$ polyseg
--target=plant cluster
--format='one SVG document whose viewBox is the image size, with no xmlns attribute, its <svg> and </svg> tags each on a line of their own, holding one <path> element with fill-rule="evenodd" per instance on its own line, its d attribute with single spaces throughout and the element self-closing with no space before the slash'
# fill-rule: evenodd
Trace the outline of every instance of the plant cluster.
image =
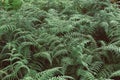
<svg viewBox="0 0 120 80">
<path fill-rule="evenodd" d="M 0 80 L 119 80 L 120 78 L 120 12 L 119 5 L 115 3 L 111 4 L 110 0 L 22 0 L 1 0 L 0 7 Z"/>
</svg>

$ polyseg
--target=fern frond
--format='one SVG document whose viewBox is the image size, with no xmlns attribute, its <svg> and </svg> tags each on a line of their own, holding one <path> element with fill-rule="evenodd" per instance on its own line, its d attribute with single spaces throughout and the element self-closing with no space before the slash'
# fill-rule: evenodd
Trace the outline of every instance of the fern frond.
<svg viewBox="0 0 120 80">
<path fill-rule="evenodd" d="M 35 58 L 42 57 L 48 60 L 52 66 L 52 60 L 51 56 L 49 52 L 41 52 L 39 53 L 35 53 L 34 56 Z"/>
<path fill-rule="evenodd" d="M 82 80 L 94 80 L 95 79 L 94 75 L 87 71 L 80 69 L 77 71 L 77 73 L 80 77 L 80 74 L 82 76 Z"/>
<path fill-rule="evenodd" d="M 115 77 L 116 77 L 120 76 L 120 70 L 113 72 L 110 77 L 110 78 Z"/>
<path fill-rule="evenodd" d="M 36 73 L 35 79 L 38 80 L 47 80 L 53 77 L 56 72 L 59 72 L 60 67 L 56 67 L 58 68 L 49 69 L 44 71 L 37 74 Z"/>
<path fill-rule="evenodd" d="M 72 77 L 68 76 L 59 76 L 57 77 L 53 77 L 50 79 L 48 80 L 66 80 L 67 79 L 74 80 Z"/>
<path fill-rule="evenodd" d="M 100 47 L 102 48 L 98 48 L 94 51 L 102 50 L 104 50 L 115 51 L 119 56 L 120 48 L 118 46 L 110 44 L 111 45 Z"/>
<path fill-rule="evenodd" d="M 16 28 L 16 26 L 14 25 L 2 25 L 0 28 L 0 33 L 3 33 L 1 34 L 8 32 L 14 31 Z"/>
</svg>

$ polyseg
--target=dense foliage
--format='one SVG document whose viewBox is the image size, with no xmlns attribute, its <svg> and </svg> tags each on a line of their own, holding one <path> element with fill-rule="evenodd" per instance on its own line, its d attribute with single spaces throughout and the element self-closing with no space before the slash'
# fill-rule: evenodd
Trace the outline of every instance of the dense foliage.
<svg viewBox="0 0 120 80">
<path fill-rule="evenodd" d="M 1 0 L 0 3 L 0 80 L 108 80 L 120 80 L 120 12 L 119 5 L 108 0 Z"/>
</svg>

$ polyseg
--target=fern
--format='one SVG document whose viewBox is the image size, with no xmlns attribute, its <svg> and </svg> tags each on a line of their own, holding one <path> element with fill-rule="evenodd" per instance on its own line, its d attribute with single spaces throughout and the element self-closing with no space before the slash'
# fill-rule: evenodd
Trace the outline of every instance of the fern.
<svg viewBox="0 0 120 80">
<path fill-rule="evenodd" d="M 112 73 L 110 77 L 116 77 L 120 76 L 120 71 L 118 71 L 120 70 L 116 71 L 113 73 Z"/>
<path fill-rule="evenodd" d="M 86 71 L 79 69 L 81 70 L 78 70 L 77 74 L 82 76 L 82 80 L 86 79 L 87 80 L 94 80 L 95 78 L 94 77 L 90 72 Z"/>
<path fill-rule="evenodd" d="M 0 0 L 0 79 L 3 80 L 75 80 L 111 80 L 115 78 L 119 79 L 120 57 L 119 52 L 120 54 L 120 33 L 119 29 L 120 25 L 120 12 L 119 8 L 118 3 L 112 2 L 112 4 L 110 0 Z"/>
<path fill-rule="evenodd" d="M 48 60 L 52 66 L 52 60 L 51 56 L 49 52 L 42 52 L 34 54 L 34 56 L 35 58 L 42 57 Z"/>
</svg>

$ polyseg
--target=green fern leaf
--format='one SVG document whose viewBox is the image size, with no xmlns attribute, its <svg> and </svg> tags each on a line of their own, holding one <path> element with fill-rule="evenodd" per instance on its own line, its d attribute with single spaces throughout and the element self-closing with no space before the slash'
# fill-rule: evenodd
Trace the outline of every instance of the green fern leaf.
<svg viewBox="0 0 120 80">
<path fill-rule="evenodd" d="M 116 77 L 120 76 L 120 70 L 113 72 L 110 77 L 110 78 L 115 77 Z"/>
<path fill-rule="evenodd" d="M 52 66 L 52 60 L 51 56 L 49 52 L 41 52 L 39 53 L 34 54 L 34 56 L 35 58 L 40 57 L 42 57 L 48 60 Z"/>
</svg>

